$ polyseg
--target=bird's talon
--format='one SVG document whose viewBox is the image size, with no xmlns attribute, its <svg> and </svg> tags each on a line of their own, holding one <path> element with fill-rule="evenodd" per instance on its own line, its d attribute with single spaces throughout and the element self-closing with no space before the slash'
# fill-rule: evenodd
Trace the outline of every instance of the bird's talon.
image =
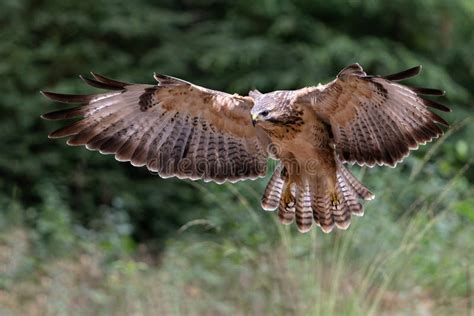
<svg viewBox="0 0 474 316">
<path fill-rule="evenodd" d="M 338 198 L 337 193 L 333 192 L 330 194 L 331 198 L 331 204 L 334 206 L 336 206 L 340 204 L 340 202 Z"/>
<path fill-rule="evenodd" d="M 291 191 L 291 183 L 288 183 L 288 184 L 284 192 L 283 199 L 284 202 L 291 207 L 289 204 L 292 203 L 294 204 L 294 200 Z"/>
</svg>

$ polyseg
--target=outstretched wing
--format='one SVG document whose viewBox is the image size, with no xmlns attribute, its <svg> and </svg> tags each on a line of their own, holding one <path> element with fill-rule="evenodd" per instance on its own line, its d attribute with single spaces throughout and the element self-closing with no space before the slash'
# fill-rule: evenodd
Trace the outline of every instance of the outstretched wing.
<svg viewBox="0 0 474 316">
<path fill-rule="evenodd" d="M 421 65 L 396 74 L 385 76 L 368 76 L 359 64 L 353 64 L 342 70 L 334 81 L 326 85 L 301 89 L 298 93 L 295 102 L 309 105 L 324 122 L 330 125 L 334 138 L 336 151 L 341 160 L 345 162 L 371 166 L 376 164 L 394 166 L 410 153 L 409 151 L 443 134 L 442 130 L 437 124 L 449 126 L 447 122 L 436 114 L 428 110 L 428 106 L 443 111 L 451 111 L 446 106 L 421 97 L 421 95 L 429 95 L 440 96 L 444 94 L 442 90 L 404 86 L 396 82 L 417 75 L 421 69 Z"/>
<path fill-rule="evenodd" d="M 120 161 L 129 161 L 135 166 L 144 166 L 163 177 L 176 176 L 180 178 L 211 180 L 221 183 L 227 180 L 233 182 L 244 179 L 252 179 L 266 175 L 267 150 L 259 140 L 260 131 L 254 128 L 251 122 L 250 111 L 253 104 L 253 98 L 229 94 L 204 88 L 176 78 L 155 74 L 158 85 L 132 84 L 112 80 L 93 73 L 93 79 L 80 77 L 91 86 L 108 90 L 104 93 L 89 95 L 70 95 L 47 92 L 41 92 L 47 97 L 57 102 L 82 104 L 77 107 L 44 114 L 43 118 L 51 120 L 62 120 L 78 117 L 82 119 L 49 134 L 50 138 L 69 137 L 67 143 L 74 146 L 84 145 L 91 150 L 98 150 L 104 154 L 115 154 L 115 158 Z"/>
</svg>

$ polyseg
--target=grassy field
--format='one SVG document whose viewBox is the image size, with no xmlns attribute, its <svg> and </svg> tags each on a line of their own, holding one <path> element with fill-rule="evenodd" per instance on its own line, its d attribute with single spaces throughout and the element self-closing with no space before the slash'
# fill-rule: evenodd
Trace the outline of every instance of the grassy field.
<svg viewBox="0 0 474 316">
<path fill-rule="evenodd" d="M 298 234 L 294 226 L 283 226 L 277 223 L 276 215 L 258 210 L 258 191 L 263 183 L 252 186 L 224 186 L 221 190 L 199 183 L 193 184 L 211 200 L 231 199 L 234 203 L 219 204 L 219 216 L 195 219 L 178 230 L 166 243 L 165 251 L 157 255 L 141 245 L 130 255 L 106 257 L 100 242 L 80 244 L 70 253 L 45 262 L 34 262 L 32 237 L 21 226 L 4 229 L 0 238 L 1 269 L 0 314 L 5 315 L 220 315 L 285 315 L 289 314 L 312 315 L 469 315 L 473 313 L 474 227 L 471 220 L 462 212 L 464 207 L 472 207 L 472 197 L 460 205 L 457 201 L 446 203 L 446 197 L 453 196 L 463 185 L 461 176 L 470 165 L 466 164 L 444 186 L 433 189 L 431 184 L 424 189 L 432 191 L 412 199 L 414 185 L 405 185 L 397 169 L 370 172 L 364 176 L 378 194 L 376 200 L 366 204 L 365 217 L 354 218 L 349 231 L 324 234 L 316 228 L 307 234 Z M 393 174 L 395 181 L 377 186 L 377 177 L 383 173 Z M 423 160 L 409 162 L 414 173 Z M 397 210 L 402 201 L 412 201 L 410 207 Z M 412 177 L 426 177 L 426 170 Z"/>
<path fill-rule="evenodd" d="M 0 5 L 0 76 L 2 80 L 0 111 L 0 315 L 416 315 L 474 315 L 474 93 L 474 0 L 379 1 L 347 0 L 304 1 L 300 0 L 179 1 L 117 0 L 1 0 Z M 47 134 L 63 124 L 40 119 L 41 114 L 61 108 L 39 95 L 40 90 L 87 95 L 100 91 L 84 85 L 76 76 L 93 71 L 126 82 L 154 83 L 153 71 L 185 79 L 208 88 L 245 95 L 255 87 L 263 92 L 304 87 L 331 81 L 344 66 L 358 61 L 369 75 L 387 75 L 422 64 L 423 72 L 406 84 L 446 90 L 446 96 L 435 99 L 453 109 L 452 113 L 438 113 L 451 124 L 443 137 L 419 149 L 396 168 L 350 168 L 376 194 L 376 199 L 365 203 L 365 217 L 353 219 L 350 229 L 324 234 L 317 228 L 302 236 L 295 227 L 278 224 L 277 214 L 260 210 L 260 198 L 267 180 L 220 185 L 160 178 L 147 171 L 102 155 L 47 138 Z"/>
</svg>

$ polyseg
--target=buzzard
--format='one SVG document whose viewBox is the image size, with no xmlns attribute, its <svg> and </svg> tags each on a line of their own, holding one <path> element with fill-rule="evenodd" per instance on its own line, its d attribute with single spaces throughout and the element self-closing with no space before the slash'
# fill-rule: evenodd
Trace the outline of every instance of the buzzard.
<svg viewBox="0 0 474 316">
<path fill-rule="evenodd" d="M 386 77 L 367 75 L 359 64 L 353 64 L 343 69 L 331 83 L 294 90 L 276 91 L 264 93 L 255 90 L 244 96 L 212 90 L 170 76 L 155 74 L 157 85 L 124 83 L 93 73 L 91 78 L 81 77 L 87 84 L 107 91 L 98 94 L 75 95 L 41 92 L 53 101 L 80 106 L 43 114 L 42 119 L 59 120 L 81 117 L 81 119 L 49 134 L 50 138 L 68 137 L 67 145 L 85 145 L 88 150 L 97 150 L 103 154 L 114 154 L 117 161 L 130 161 L 133 166 L 143 166 L 165 178 L 175 176 L 181 179 L 212 181 L 219 183 L 264 177 L 267 172 L 267 162 L 270 158 L 278 161 L 261 200 L 262 209 L 270 211 L 277 210 L 280 221 L 285 224 L 295 221 L 299 231 L 308 232 L 314 223 L 327 233 L 334 228 L 348 229 L 352 215 L 363 216 L 363 209 L 359 199 L 370 200 L 375 196 L 343 165 L 356 163 L 362 166 L 386 165 L 393 167 L 417 147 L 442 135 L 443 131 L 438 125 L 450 126 L 444 119 L 428 109 L 433 108 L 443 111 L 451 111 L 445 106 L 421 96 L 427 95 L 440 96 L 445 93 L 441 90 L 400 85 L 399 81 L 415 76 L 421 71 L 421 65 Z"/>
</svg>

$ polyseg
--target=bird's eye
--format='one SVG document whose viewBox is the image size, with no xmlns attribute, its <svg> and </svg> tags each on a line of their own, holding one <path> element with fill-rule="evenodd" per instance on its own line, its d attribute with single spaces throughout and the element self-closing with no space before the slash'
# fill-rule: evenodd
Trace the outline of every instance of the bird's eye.
<svg viewBox="0 0 474 316">
<path fill-rule="evenodd" d="M 268 116 L 269 112 L 270 111 L 263 111 L 259 114 L 264 117 Z"/>
</svg>

